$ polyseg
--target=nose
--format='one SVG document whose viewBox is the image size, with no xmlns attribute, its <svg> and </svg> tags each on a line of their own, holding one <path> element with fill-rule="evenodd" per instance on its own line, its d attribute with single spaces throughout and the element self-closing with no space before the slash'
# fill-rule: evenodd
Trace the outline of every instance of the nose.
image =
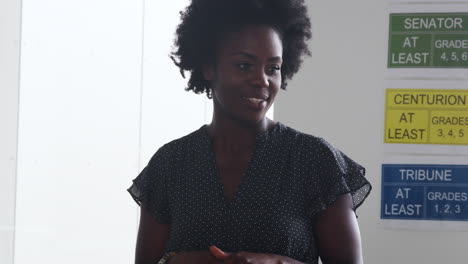
<svg viewBox="0 0 468 264">
<path fill-rule="evenodd" d="M 260 88 L 268 88 L 269 86 L 269 81 L 268 76 L 263 69 L 259 69 L 257 70 L 256 70 L 253 77 L 253 81 L 254 85 Z"/>
</svg>

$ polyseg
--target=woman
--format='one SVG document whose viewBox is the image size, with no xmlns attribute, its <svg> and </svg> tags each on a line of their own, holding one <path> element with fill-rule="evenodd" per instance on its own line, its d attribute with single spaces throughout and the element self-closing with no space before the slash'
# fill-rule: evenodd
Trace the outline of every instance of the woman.
<svg viewBox="0 0 468 264">
<path fill-rule="evenodd" d="M 168 143 L 159 149 L 128 190 L 141 207 L 141 216 L 136 249 L 136 264 L 153 263 L 318 263 L 319 255 L 323 263 L 362 263 L 359 229 L 354 212 L 367 196 L 371 188 L 364 176 L 364 169 L 322 139 L 302 133 L 264 116 L 281 88 L 286 88 L 287 81 L 300 69 L 302 55 L 309 54 L 306 41 L 311 38 L 310 23 L 303 0 L 194 0 L 182 14 L 172 58 L 182 73 L 189 70 L 190 74 L 187 90 L 205 94 L 213 100 L 213 118 L 211 123 L 186 136 Z"/>
</svg>

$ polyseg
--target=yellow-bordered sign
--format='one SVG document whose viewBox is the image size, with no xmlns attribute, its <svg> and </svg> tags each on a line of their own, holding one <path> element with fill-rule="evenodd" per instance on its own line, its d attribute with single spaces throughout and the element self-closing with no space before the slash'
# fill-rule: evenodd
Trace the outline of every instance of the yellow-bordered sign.
<svg viewBox="0 0 468 264">
<path fill-rule="evenodd" d="M 384 142 L 389 143 L 420 144 L 437 144 L 460 145 L 468 145 L 468 90 L 415 89 L 386 89 L 385 131 Z"/>
</svg>

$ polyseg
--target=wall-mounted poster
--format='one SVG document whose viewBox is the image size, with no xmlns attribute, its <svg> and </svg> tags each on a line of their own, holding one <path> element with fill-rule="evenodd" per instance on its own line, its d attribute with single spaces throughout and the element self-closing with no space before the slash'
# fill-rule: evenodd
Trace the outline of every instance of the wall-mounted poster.
<svg viewBox="0 0 468 264">
<path fill-rule="evenodd" d="M 431 229 L 468 230 L 468 166 L 466 157 L 455 157 L 400 155 L 388 155 L 382 165 L 381 190 L 381 203 L 380 216 L 383 225 L 391 227 L 399 227 L 417 229 Z"/>
<path fill-rule="evenodd" d="M 387 70 L 386 74 L 388 78 L 419 78 L 423 79 L 442 78 L 455 78 L 468 80 L 468 3 L 456 3 L 450 2 L 437 4 L 425 2 L 416 3 L 392 3 L 388 10 L 388 36 L 387 59 Z"/>
<path fill-rule="evenodd" d="M 385 82 L 381 94 L 382 104 L 382 140 L 384 156 L 381 166 L 381 201 L 380 216 L 382 225 L 386 227 L 437 230 L 443 229 L 468 230 L 468 3 L 444 1 L 435 2 L 419 1 L 410 1 L 404 2 L 391 1 L 388 12 L 388 42 L 386 58 Z"/>
<path fill-rule="evenodd" d="M 399 80 L 390 80 L 385 83 L 385 88 L 383 92 L 384 109 L 383 118 L 383 131 L 382 140 L 384 144 L 384 151 L 394 153 L 432 154 L 449 155 L 468 155 L 468 87 L 466 82 L 441 80 L 437 81 Z"/>
</svg>

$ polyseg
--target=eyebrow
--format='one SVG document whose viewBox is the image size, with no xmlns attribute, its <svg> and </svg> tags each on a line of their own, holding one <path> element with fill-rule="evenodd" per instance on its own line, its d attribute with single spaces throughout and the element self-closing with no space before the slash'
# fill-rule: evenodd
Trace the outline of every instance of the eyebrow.
<svg viewBox="0 0 468 264">
<path fill-rule="evenodd" d="M 228 54 L 231 56 L 235 56 L 239 55 L 247 57 L 251 59 L 255 59 L 258 57 L 254 55 L 246 52 L 238 51 L 240 52 L 235 52 Z M 268 59 L 268 61 L 282 61 L 282 57 L 280 56 L 276 56 Z"/>
</svg>

